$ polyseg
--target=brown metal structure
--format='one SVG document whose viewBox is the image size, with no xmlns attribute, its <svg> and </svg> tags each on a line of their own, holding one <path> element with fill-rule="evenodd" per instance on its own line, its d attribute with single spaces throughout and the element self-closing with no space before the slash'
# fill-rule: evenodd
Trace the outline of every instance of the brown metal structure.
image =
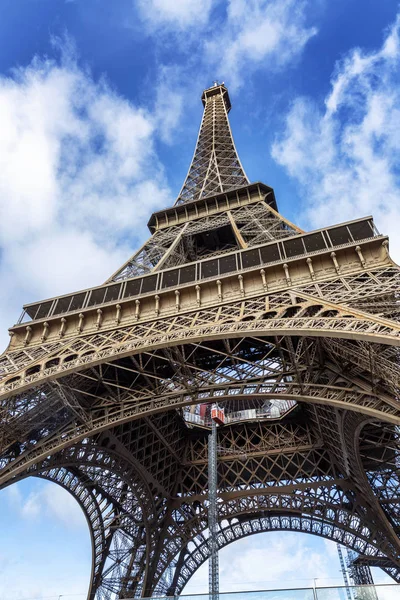
<svg viewBox="0 0 400 600">
<path fill-rule="evenodd" d="M 93 563 L 89 599 L 126 598 L 180 592 L 190 577 L 208 557 L 207 438 L 209 431 L 208 408 L 215 401 L 225 408 L 226 424 L 218 428 L 219 461 L 218 468 L 218 544 L 220 548 L 245 536 L 269 530 L 302 531 L 329 538 L 357 551 L 360 564 L 378 565 L 400 582 L 400 440 L 399 361 L 400 327 L 398 294 L 400 271 L 389 255 L 387 238 L 376 231 L 372 216 L 306 233 L 285 219 L 277 210 L 273 189 L 261 183 L 249 183 L 238 158 L 227 119 L 230 103 L 227 87 L 217 84 L 203 93 L 204 114 L 193 160 L 175 206 L 151 215 L 149 223 L 151 238 L 102 286 L 24 306 L 23 318 L 10 329 L 11 343 L 0 359 L 1 426 L 0 431 L 0 487 L 33 475 L 52 480 L 67 489 L 79 502 L 88 520 L 93 542 Z"/>
</svg>

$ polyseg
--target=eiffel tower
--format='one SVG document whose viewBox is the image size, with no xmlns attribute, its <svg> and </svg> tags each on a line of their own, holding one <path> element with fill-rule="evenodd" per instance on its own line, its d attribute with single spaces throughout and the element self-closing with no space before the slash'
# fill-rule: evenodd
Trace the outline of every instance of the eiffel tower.
<svg viewBox="0 0 400 600">
<path fill-rule="evenodd" d="M 260 182 L 249 183 L 235 148 L 228 119 L 231 103 L 226 85 L 216 84 L 202 93 L 204 112 L 193 160 L 175 205 L 150 215 L 150 238 L 104 285 L 26 305 L 20 321 L 10 328 L 10 344 L 0 359 L 1 426 L 0 431 L 0 488 L 34 475 L 55 482 L 73 494 L 83 510 L 90 528 L 93 552 L 89 598 L 105 600 L 180 593 L 192 575 L 209 558 L 207 470 L 211 404 L 216 403 L 225 410 L 225 423 L 218 428 L 218 548 L 258 532 L 291 530 L 322 536 L 357 552 L 357 565 L 380 567 L 400 583 L 400 421 L 399 376 L 400 314 L 398 296 L 400 271 L 389 255 L 387 238 L 376 230 L 371 216 L 305 233 L 279 213 L 272 188 Z"/>
</svg>

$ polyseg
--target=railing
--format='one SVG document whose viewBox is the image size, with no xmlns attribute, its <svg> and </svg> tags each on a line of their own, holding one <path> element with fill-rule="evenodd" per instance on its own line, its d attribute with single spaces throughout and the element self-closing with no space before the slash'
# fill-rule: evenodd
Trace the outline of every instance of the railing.
<svg viewBox="0 0 400 600">
<path fill-rule="evenodd" d="M 225 424 L 227 424 L 244 421 L 263 419 L 274 419 L 279 418 L 295 406 L 297 402 L 293 400 L 278 400 L 271 406 L 267 408 L 256 408 L 246 409 L 225 413 Z M 209 414 L 203 416 L 192 412 L 190 412 L 190 407 L 189 407 L 183 411 L 184 420 L 188 423 L 206 427 L 211 425 L 211 418 Z"/>
<path fill-rule="evenodd" d="M 114 281 L 107 284 L 46 300 L 25 305 L 18 324 L 67 314 L 110 303 L 119 302 L 153 293 L 172 290 L 182 286 L 200 284 L 214 279 L 265 267 L 272 267 L 277 264 L 353 246 L 357 243 L 361 245 L 375 239 L 387 239 L 377 232 L 371 218 L 365 218 L 334 226 L 255 246 L 247 249 L 233 250 L 222 256 L 212 257 L 179 266 L 145 274 L 120 281 Z"/>
<path fill-rule="evenodd" d="M 345 586 L 331 587 L 320 587 L 289 589 L 235 592 L 219 593 L 220 600 L 350 600 L 400 600 L 400 584 L 379 584 L 381 585 L 349 586 L 347 589 Z M 209 594 L 199 594 L 197 595 L 189 595 L 175 596 L 175 599 L 190 600 L 208 600 Z M 159 600 L 170 600 L 172 599 L 164 597 Z"/>
</svg>

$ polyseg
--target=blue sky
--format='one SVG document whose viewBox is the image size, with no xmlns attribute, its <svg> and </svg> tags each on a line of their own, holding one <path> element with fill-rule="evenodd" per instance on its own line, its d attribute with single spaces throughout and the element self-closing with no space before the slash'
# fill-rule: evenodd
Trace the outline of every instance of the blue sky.
<svg viewBox="0 0 400 600">
<path fill-rule="evenodd" d="M 261 180 L 274 187 L 281 212 L 306 230 L 373 213 L 380 231 L 390 234 L 392 258 L 400 261 L 399 220 L 400 42 L 400 7 L 395 0 L 117 0 L 0 0 L 0 345 L 7 346 L 7 327 L 17 320 L 23 303 L 102 283 L 147 236 L 146 223 L 151 212 L 173 203 L 188 168 L 201 118 L 200 93 L 216 79 L 226 81 L 232 100 L 231 123 L 240 157 L 250 180 Z M 76 505 L 57 487 L 32 478 L 0 493 L 0 600 L 31 598 L 85 593 L 89 574 L 90 546 L 86 524 Z M 302 586 L 316 577 L 323 583 L 341 583 L 335 547 L 309 535 L 267 534 L 246 540 L 225 550 L 220 557 L 223 589 L 274 587 L 283 582 Z M 203 568 L 186 590 L 198 592 L 206 589 L 207 574 Z"/>
</svg>

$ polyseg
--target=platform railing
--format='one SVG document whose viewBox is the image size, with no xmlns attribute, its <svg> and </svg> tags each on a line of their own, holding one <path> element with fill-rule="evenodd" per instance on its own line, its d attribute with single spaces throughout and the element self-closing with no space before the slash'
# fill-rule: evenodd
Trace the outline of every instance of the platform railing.
<svg viewBox="0 0 400 600">
<path fill-rule="evenodd" d="M 375 585 L 350 586 L 346 588 L 345 586 L 325 587 L 311 587 L 287 589 L 280 589 L 253 591 L 220 592 L 219 596 L 220 600 L 400 600 L 400 584 L 379 584 Z M 208 600 L 209 594 L 197 594 L 195 595 L 188 595 L 174 596 L 175 600 L 179 599 L 184 600 Z M 157 597 L 157 600 L 171 600 L 171 597 Z"/>
<path fill-rule="evenodd" d="M 225 413 L 225 424 L 228 424 L 242 421 L 246 421 L 270 419 L 275 419 L 280 417 L 293 408 L 298 403 L 294 400 L 279 400 L 274 402 L 274 404 L 267 408 L 256 408 L 239 410 Z M 186 422 L 195 425 L 210 427 L 211 423 L 211 418 L 209 414 L 202 416 L 200 414 L 191 412 L 188 406 L 183 412 L 183 417 Z"/>
</svg>

